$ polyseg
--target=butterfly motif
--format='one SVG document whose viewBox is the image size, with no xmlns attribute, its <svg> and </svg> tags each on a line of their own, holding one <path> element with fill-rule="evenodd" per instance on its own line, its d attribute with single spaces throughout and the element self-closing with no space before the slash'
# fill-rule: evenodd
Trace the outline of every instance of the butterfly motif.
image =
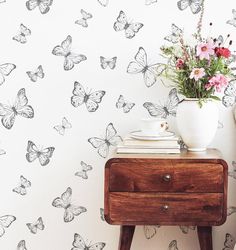
<svg viewBox="0 0 236 250">
<path fill-rule="evenodd" d="M 218 127 L 216 128 L 220 129 L 224 128 L 224 124 L 220 121 L 218 121 Z"/>
<path fill-rule="evenodd" d="M 43 79 L 45 75 L 43 71 L 43 69 L 41 65 L 39 65 L 37 69 L 34 71 L 28 71 L 26 72 L 28 76 L 32 82 L 36 82 L 38 78 L 39 78 Z"/>
<path fill-rule="evenodd" d="M 234 250 L 234 245 L 235 247 L 236 242 L 234 238 L 231 234 L 227 233 L 226 234 L 224 243 L 224 247 L 223 250 Z"/>
<path fill-rule="evenodd" d="M 28 162 L 32 162 L 38 158 L 41 165 L 41 166 L 45 166 L 46 165 L 50 162 L 50 158 L 51 158 L 55 149 L 54 147 L 50 147 L 40 150 L 39 150 L 36 146 L 32 141 L 28 141 L 27 151 L 26 156 L 26 158 Z"/>
<path fill-rule="evenodd" d="M 89 112 L 94 112 L 98 109 L 99 105 L 97 104 L 101 103 L 102 99 L 106 92 L 101 90 L 93 92 L 94 93 L 86 93 L 83 87 L 79 82 L 75 82 L 74 84 L 73 95 L 71 98 L 71 104 L 75 107 L 82 106 L 80 105 L 85 104 L 86 107 Z"/>
<path fill-rule="evenodd" d="M 181 29 L 174 24 L 172 24 L 171 29 L 171 34 L 165 37 L 164 39 L 174 44 L 179 42 L 180 39 L 183 33 L 182 29 Z"/>
<path fill-rule="evenodd" d="M 2 85 L 5 81 L 5 76 L 11 75 L 10 74 L 16 67 L 16 65 L 10 63 L 6 63 L 1 65 L 0 66 L 0 85 Z"/>
<path fill-rule="evenodd" d="M 86 212 L 88 210 L 84 207 L 71 204 L 72 189 L 69 186 L 66 191 L 60 196 L 62 197 L 58 197 L 53 200 L 52 205 L 53 206 L 57 208 L 62 208 L 65 210 L 64 213 L 64 222 L 71 222 L 74 218 L 74 217 L 79 215 L 82 213 Z"/>
<path fill-rule="evenodd" d="M 124 12 L 122 11 L 120 11 L 119 15 L 116 20 L 116 21 L 113 26 L 114 30 L 118 32 L 119 31 L 125 31 L 125 34 L 126 38 L 130 39 L 134 37 L 135 35 L 144 25 L 141 23 L 135 22 L 137 23 L 129 22 L 128 22 L 127 18 Z"/>
<path fill-rule="evenodd" d="M 0 0 L 0 3 L 5 3 L 7 1 L 5 0 Z"/>
<path fill-rule="evenodd" d="M 26 3 L 26 5 L 27 9 L 31 11 L 32 10 L 36 8 L 38 6 L 41 13 L 42 14 L 46 14 L 50 9 L 51 4 L 52 6 L 53 0 L 28 0 Z"/>
<path fill-rule="evenodd" d="M 25 44 L 27 41 L 26 37 L 30 35 L 31 35 L 31 30 L 24 25 L 22 23 L 20 26 L 20 31 L 18 35 L 17 33 L 17 35 L 13 37 L 13 41 L 14 40 L 22 44 Z"/>
<path fill-rule="evenodd" d="M 147 59 L 147 55 L 145 50 L 143 49 L 145 48 L 140 47 L 137 53 L 134 58 L 135 58 L 135 61 L 130 62 L 127 68 L 127 73 L 134 74 L 142 73 L 143 75 L 144 80 L 145 84 L 147 87 L 151 87 L 157 80 L 157 76 L 159 76 L 163 70 L 162 66 L 160 64 L 156 64 L 148 65 Z"/>
<path fill-rule="evenodd" d="M 226 87 L 224 91 L 224 95 L 222 99 L 222 102 L 225 107 L 233 106 L 236 102 L 236 88 L 235 83 L 236 85 L 236 80 L 231 80 L 233 81 L 230 81 L 227 87 Z"/>
<path fill-rule="evenodd" d="M 124 99 L 123 95 L 120 95 L 117 102 L 116 103 L 116 108 L 120 109 L 122 108 L 124 113 L 128 113 L 135 105 L 135 103 L 128 102 Z"/>
<path fill-rule="evenodd" d="M 150 5 L 157 2 L 157 0 L 145 0 L 145 5 Z"/>
<path fill-rule="evenodd" d="M 2 237 L 5 233 L 5 228 L 8 228 L 16 219 L 16 217 L 11 215 L 4 215 L 6 216 L 1 216 L 0 219 L 0 237 Z"/>
<path fill-rule="evenodd" d="M 143 105 L 148 111 L 151 116 L 165 118 L 170 115 L 172 116 L 176 116 L 176 110 L 179 102 L 180 102 L 178 97 L 176 88 L 173 88 L 169 93 L 167 101 L 163 104 L 156 104 L 149 102 L 145 102 Z"/>
<path fill-rule="evenodd" d="M 182 232 L 182 233 L 187 234 L 189 233 L 189 230 L 195 230 L 196 228 L 196 226 L 179 226 L 179 227 Z"/>
<path fill-rule="evenodd" d="M 236 9 L 232 9 L 233 19 L 227 21 L 227 24 L 234 25 L 232 26 L 236 27 Z"/>
<path fill-rule="evenodd" d="M 171 241 L 168 247 L 168 250 L 178 250 L 177 243 L 176 239 L 175 241 L 174 239 L 173 241 Z"/>
<path fill-rule="evenodd" d="M 66 39 L 60 44 L 62 45 L 58 45 L 53 49 L 52 54 L 56 56 L 63 56 L 64 58 L 64 70 L 68 71 L 74 68 L 74 64 L 78 64 L 83 61 L 87 60 L 87 58 L 85 55 L 73 53 L 71 50 L 72 40 L 72 38 L 69 34 Z"/>
<path fill-rule="evenodd" d="M 17 96 L 13 105 L 7 105 L 0 103 L 0 116 L 2 116 L 2 117 L 1 121 L 3 126 L 8 129 L 11 129 L 13 126 L 17 115 L 21 116 L 25 118 L 30 118 L 30 119 L 34 117 L 34 112 L 33 108 L 29 105 L 26 104 L 28 104 L 28 100 L 25 93 L 25 89 L 23 88 L 18 91 Z"/>
<path fill-rule="evenodd" d="M 84 240 L 79 234 L 75 233 L 74 235 L 74 239 L 73 244 L 72 242 L 73 248 L 70 250 L 80 250 L 78 249 L 85 250 L 102 250 L 106 245 L 105 243 L 101 242 L 96 243 L 92 245 L 87 245 Z"/>
<path fill-rule="evenodd" d="M 67 117 L 63 117 L 62 122 L 62 124 L 61 125 L 57 125 L 53 127 L 59 134 L 63 136 L 65 134 L 65 130 L 68 129 L 72 128 L 72 124 L 65 118 Z"/>
<path fill-rule="evenodd" d="M 87 26 L 88 28 L 88 24 L 87 20 L 92 18 L 93 17 L 92 14 L 89 13 L 82 9 L 81 8 L 80 12 L 82 16 L 82 18 L 78 20 L 75 21 L 76 24 L 81 25 L 81 26 L 86 28 Z"/>
<path fill-rule="evenodd" d="M 20 183 L 17 187 L 13 189 L 13 192 L 15 192 L 21 195 L 26 195 L 27 193 L 26 187 L 27 188 L 31 187 L 31 182 L 25 178 L 25 177 L 21 175 L 20 178 Z"/>
<path fill-rule="evenodd" d="M 158 225 L 154 226 L 146 225 L 143 227 L 145 237 L 147 238 L 145 239 L 150 239 L 154 237 L 156 235 L 158 227 L 159 228 L 161 227 Z"/>
<path fill-rule="evenodd" d="M 236 178 L 236 161 L 232 161 L 233 171 L 229 171 L 228 174 L 228 176 L 233 177 L 235 180 Z"/>
<path fill-rule="evenodd" d="M 32 234 L 36 234 L 38 229 L 40 230 L 44 230 L 45 227 L 43 223 L 42 217 L 39 217 L 37 221 L 34 223 L 27 223 L 26 225 Z"/>
<path fill-rule="evenodd" d="M 121 137 L 117 135 L 117 132 L 112 123 L 109 123 L 106 129 L 106 132 L 104 140 L 103 138 L 93 137 L 88 139 L 88 141 L 93 147 L 97 149 L 98 154 L 102 157 L 105 158 L 108 156 L 109 152 L 110 146 L 116 146 L 120 141 L 121 143 L 122 139 Z"/>
<path fill-rule="evenodd" d="M 88 179 L 88 177 L 87 172 L 92 170 L 93 169 L 91 165 L 86 164 L 85 162 L 81 161 L 80 165 L 82 166 L 82 170 L 78 172 L 75 173 L 75 175 L 84 179 Z"/>
<path fill-rule="evenodd" d="M 236 207 L 235 206 L 231 206 L 227 208 L 227 216 L 229 216 L 233 214 L 234 213 L 236 213 Z"/>
<path fill-rule="evenodd" d="M 110 0 L 98 0 L 99 4 L 103 6 L 104 7 L 106 7 L 108 5 L 109 1 Z"/>
<path fill-rule="evenodd" d="M 202 6 L 203 0 L 181 0 L 177 2 L 177 5 L 180 10 L 184 10 L 188 7 L 190 7 L 191 10 L 193 14 L 196 14 L 200 12 L 202 8 Z"/>
<path fill-rule="evenodd" d="M 17 245 L 17 250 L 27 250 L 25 240 L 21 240 Z"/>
<path fill-rule="evenodd" d="M 0 155 L 2 155 L 6 154 L 6 151 L 2 149 L 0 149 Z"/>
<path fill-rule="evenodd" d="M 102 69 L 106 69 L 107 67 L 107 65 L 110 69 L 114 69 L 116 66 L 117 57 L 113 57 L 110 59 L 108 59 L 102 56 L 100 56 L 100 64 Z"/>
<path fill-rule="evenodd" d="M 102 221 L 105 221 L 104 210 L 103 208 L 100 208 L 100 217 Z"/>
</svg>

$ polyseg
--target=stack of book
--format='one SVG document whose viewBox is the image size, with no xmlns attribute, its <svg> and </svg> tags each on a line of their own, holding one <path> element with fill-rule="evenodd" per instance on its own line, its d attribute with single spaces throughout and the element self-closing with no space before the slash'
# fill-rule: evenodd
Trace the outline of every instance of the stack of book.
<svg viewBox="0 0 236 250">
<path fill-rule="evenodd" d="M 176 137 L 165 138 L 158 140 L 150 141 L 152 140 L 139 140 L 128 137 L 124 138 L 123 142 L 117 145 L 117 153 L 123 154 L 127 153 L 128 154 L 146 154 L 158 153 L 161 154 L 176 154 L 180 153 L 180 150 L 179 137 L 175 136 Z"/>
</svg>

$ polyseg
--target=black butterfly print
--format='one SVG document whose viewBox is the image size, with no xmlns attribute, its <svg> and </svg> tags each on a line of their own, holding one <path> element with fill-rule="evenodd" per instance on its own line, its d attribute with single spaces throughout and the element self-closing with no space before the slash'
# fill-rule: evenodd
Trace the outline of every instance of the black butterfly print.
<svg viewBox="0 0 236 250">
<path fill-rule="evenodd" d="M 30 35 L 31 35 L 31 30 L 24 25 L 22 23 L 20 26 L 20 31 L 18 35 L 17 33 L 17 35 L 13 37 L 13 41 L 14 40 L 20 43 L 25 44 L 27 41 L 26 37 Z"/>
<path fill-rule="evenodd" d="M 145 5 L 150 5 L 157 2 L 157 0 L 145 0 Z"/>
<path fill-rule="evenodd" d="M 234 247 L 236 243 L 235 239 L 231 234 L 227 233 L 226 234 L 224 244 L 224 248 L 221 250 L 234 250 Z"/>
<path fill-rule="evenodd" d="M 124 99 L 123 95 L 120 95 L 117 102 L 116 103 L 116 107 L 119 109 L 123 109 L 123 112 L 126 113 L 130 112 L 130 111 L 135 105 L 135 103 L 128 102 Z"/>
<path fill-rule="evenodd" d="M 176 239 L 175 241 L 174 239 L 173 241 L 171 241 L 168 247 L 168 250 L 178 250 L 177 243 Z"/>
<path fill-rule="evenodd" d="M 104 140 L 103 138 L 93 137 L 88 139 L 88 141 L 93 147 L 97 149 L 98 154 L 102 157 L 105 158 L 108 156 L 109 152 L 110 146 L 116 146 L 120 141 L 121 143 L 122 139 L 121 137 L 117 135 L 117 132 L 114 127 L 112 123 L 109 123 L 106 129 L 106 132 Z"/>
<path fill-rule="evenodd" d="M 81 164 L 82 170 L 75 173 L 75 175 L 84 179 L 88 179 L 88 175 L 87 172 L 92 170 L 93 169 L 91 165 L 86 164 L 85 162 L 81 161 L 80 166 Z"/>
<path fill-rule="evenodd" d="M 100 217 L 102 221 L 105 221 L 104 210 L 103 208 L 100 208 Z"/>
<path fill-rule="evenodd" d="M 155 226 L 149 225 L 145 225 L 143 228 L 145 237 L 147 238 L 145 239 L 150 239 L 154 237 L 156 235 L 157 231 L 158 227 L 159 228 L 161 227 L 158 225 L 153 225 Z"/>
<path fill-rule="evenodd" d="M 98 109 L 99 105 L 97 104 L 101 103 L 102 99 L 106 92 L 101 90 L 93 92 L 94 93 L 86 93 L 83 87 L 79 82 L 75 82 L 74 84 L 73 95 L 71 98 L 71 104 L 75 107 L 82 106 L 80 105 L 85 104 L 88 111 L 90 112 L 94 112 Z"/>
<path fill-rule="evenodd" d="M 92 245 L 87 245 L 84 240 L 79 234 L 75 233 L 74 235 L 74 239 L 73 244 L 72 242 L 73 248 L 70 250 L 80 250 L 78 249 L 85 250 L 102 250 L 106 245 L 105 243 L 101 242 L 96 243 Z"/>
<path fill-rule="evenodd" d="M 134 37 L 135 35 L 144 25 L 141 23 L 135 22 L 137 23 L 129 22 L 128 22 L 127 18 L 124 12 L 122 11 L 120 11 L 119 16 L 118 16 L 116 21 L 113 26 L 114 30 L 118 32 L 119 31 L 125 31 L 125 36 L 130 39 Z"/>
<path fill-rule="evenodd" d="M 13 192 L 15 192 L 21 195 L 26 195 L 27 193 L 27 188 L 31 187 L 31 182 L 28 180 L 22 175 L 20 177 L 20 181 L 19 185 L 15 188 L 14 187 Z"/>
<path fill-rule="evenodd" d="M 67 117 L 63 117 L 62 122 L 62 124 L 61 125 L 57 125 L 53 127 L 60 135 L 64 135 L 65 134 L 65 130 L 68 129 L 72 128 L 72 126 L 70 122 L 65 118 Z"/>
<path fill-rule="evenodd" d="M 63 208 L 64 210 L 64 222 L 71 222 L 74 218 L 74 217 L 79 215 L 82 213 L 86 212 L 87 210 L 86 208 L 82 206 L 78 206 L 71 203 L 72 190 L 69 186 L 66 191 L 60 196 L 62 197 L 58 197 L 53 200 L 52 205 L 53 206 L 57 208 Z"/>
<path fill-rule="evenodd" d="M 78 64 L 83 61 L 87 60 L 87 58 L 86 56 L 81 54 L 77 54 L 71 51 L 72 39 L 72 38 L 69 34 L 66 39 L 60 44 L 62 45 L 58 45 L 53 49 L 52 54 L 56 56 L 63 56 L 64 58 L 64 70 L 66 70 L 67 71 L 73 69 L 75 64 Z"/>
<path fill-rule="evenodd" d="M 107 67 L 107 65 L 110 69 L 114 69 L 116 66 L 117 57 L 109 58 L 109 59 L 102 56 L 100 56 L 100 64 L 102 69 L 106 69 Z"/>
<path fill-rule="evenodd" d="M 44 230 L 45 227 L 43 223 L 42 217 L 39 217 L 37 221 L 34 223 L 27 223 L 26 225 L 32 234 L 36 234 L 38 230 Z"/>
<path fill-rule="evenodd" d="M 5 81 L 5 76 L 6 76 L 10 75 L 12 71 L 16 68 L 16 65 L 9 63 L 3 63 L 5 64 L 1 64 L 0 67 L 0 85 L 2 85 Z"/>
<path fill-rule="evenodd" d="M 27 250 L 25 240 L 21 240 L 17 245 L 17 250 Z"/>
<path fill-rule="evenodd" d="M 38 79 L 39 78 L 43 79 L 45 75 L 43 71 L 43 69 L 41 65 L 39 65 L 37 69 L 34 71 L 28 71 L 26 72 L 28 76 L 32 82 L 36 82 Z"/>
<path fill-rule="evenodd" d="M 235 180 L 236 178 L 236 161 L 232 161 L 233 171 L 229 171 L 228 174 L 229 176 L 234 178 Z"/>
<path fill-rule="evenodd" d="M 75 24 L 81 25 L 81 26 L 86 28 L 87 26 L 88 28 L 88 24 L 87 20 L 92 18 L 93 17 L 92 14 L 89 13 L 82 9 L 81 8 L 81 12 L 80 10 L 82 17 L 82 18 L 74 22 L 77 23 Z"/>
<path fill-rule="evenodd" d="M 193 14 L 196 14 L 200 12 L 202 8 L 203 0 L 179 0 L 177 3 L 177 5 L 180 10 L 184 10 L 188 7 L 190 7 L 191 10 Z"/>
<path fill-rule="evenodd" d="M 36 8 L 37 7 L 39 7 L 39 9 L 42 15 L 43 14 L 47 14 L 50 9 L 51 4 L 52 6 L 53 0 L 29 0 L 26 2 L 26 6 L 28 10 L 32 10 Z"/>
<path fill-rule="evenodd" d="M 234 213 L 236 213 L 236 207 L 235 206 L 231 206 L 227 208 L 227 216 L 229 216 L 233 214 Z"/>
<path fill-rule="evenodd" d="M 104 7 L 106 7 L 108 5 L 109 1 L 110 0 L 98 0 L 98 1 L 100 4 L 101 5 Z"/>
<path fill-rule="evenodd" d="M 4 215 L 6 216 L 1 216 L 0 219 L 0 237 L 2 237 L 5 233 L 5 228 L 8 228 L 16 219 L 16 217 L 11 215 Z"/>
<path fill-rule="evenodd" d="M 180 101 L 177 95 L 177 91 L 174 87 L 169 93 L 167 101 L 163 104 L 154 104 L 150 102 L 147 102 L 142 105 L 148 110 L 148 111 L 151 116 L 155 117 L 168 118 L 166 117 L 170 115 L 172 116 L 176 116 L 176 111 L 178 104 Z"/>
<path fill-rule="evenodd" d="M 224 91 L 224 95 L 222 99 L 222 102 L 225 107 L 233 106 L 236 102 L 236 79 L 231 81 L 230 82 L 227 87 L 226 87 Z"/>
<path fill-rule="evenodd" d="M 174 24 L 172 24 L 171 29 L 172 29 L 171 34 L 165 37 L 164 39 L 174 44 L 179 42 L 180 39 L 183 33 L 182 29 L 181 29 Z"/>
<path fill-rule="evenodd" d="M 0 116 L 2 116 L 1 122 L 5 128 L 10 129 L 13 127 L 15 120 L 15 119 L 17 115 L 25 118 L 33 118 L 34 116 L 34 112 L 33 108 L 29 105 L 26 104 L 28 104 L 28 100 L 25 93 L 25 89 L 23 88 L 18 91 L 16 99 L 13 105 L 8 105 L 0 103 Z"/>
<path fill-rule="evenodd" d="M 26 158 L 28 162 L 32 162 L 38 158 L 39 162 L 40 162 L 41 166 L 45 166 L 46 165 L 50 162 L 50 158 L 51 158 L 55 149 L 54 147 L 49 147 L 44 149 L 40 149 L 40 151 L 32 141 L 28 141 L 27 151 L 26 156 Z"/>
<path fill-rule="evenodd" d="M 232 26 L 236 27 L 236 9 L 232 9 L 233 19 L 227 21 L 227 24 L 234 25 Z"/>
<path fill-rule="evenodd" d="M 140 47 L 137 53 L 134 58 L 135 58 L 135 61 L 130 62 L 127 68 L 127 73 L 134 74 L 142 73 L 145 84 L 147 87 L 151 87 L 157 80 L 157 78 L 163 71 L 164 70 L 163 65 L 156 63 L 158 64 L 154 64 L 148 65 L 147 55 L 145 50 L 143 49 L 145 48 Z"/>
<path fill-rule="evenodd" d="M 196 228 L 196 226 L 179 226 L 179 227 L 182 232 L 182 233 L 187 234 L 189 233 L 189 230 L 195 230 Z"/>
</svg>

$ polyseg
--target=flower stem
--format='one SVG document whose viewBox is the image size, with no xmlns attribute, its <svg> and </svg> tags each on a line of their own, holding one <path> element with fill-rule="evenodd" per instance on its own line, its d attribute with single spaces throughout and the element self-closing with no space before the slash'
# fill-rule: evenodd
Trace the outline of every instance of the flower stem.
<svg viewBox="0 0 236 250">
<path fill-rule="evenodd" d="M 202 7 L 200 16 L 197 26 L 197 35 L 199 38 L 201 42 L 202 40 L 201 32 L 202 28 L 202 24 L 204 13 L 205 7 L 204 9 L 204 4 L 205 0 L 202 0 L 202 4 L 201 9 Z"/>
</svg>

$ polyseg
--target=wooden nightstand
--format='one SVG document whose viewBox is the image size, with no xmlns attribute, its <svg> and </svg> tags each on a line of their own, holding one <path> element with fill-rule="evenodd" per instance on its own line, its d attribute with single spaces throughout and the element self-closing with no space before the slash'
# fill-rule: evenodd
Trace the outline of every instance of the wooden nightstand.
<svg viewBox="0 0 236 250">
<path fill-rule="evenodd" d="M 211 226 L 217 226 L 222 224 L 226 221 L 227 199 L 227 173 L 228 167 L 218 150 L 210 149 L 204 152 L 192 153 L 183 150 L 180 155 L 142 155 L 118 154 L 113 158 L 107 161 L 105 169 L 105 208 L 104 212 L 106 221 L 110 224 L 115 225 L 121 225 L 119 250 L 129 250 L 131 246 L 135 225 L 196 225 L 198 230 L 198 234 L 201 250 L 213 250 L 212 245 L 212 230 Z"/>
</svg>

